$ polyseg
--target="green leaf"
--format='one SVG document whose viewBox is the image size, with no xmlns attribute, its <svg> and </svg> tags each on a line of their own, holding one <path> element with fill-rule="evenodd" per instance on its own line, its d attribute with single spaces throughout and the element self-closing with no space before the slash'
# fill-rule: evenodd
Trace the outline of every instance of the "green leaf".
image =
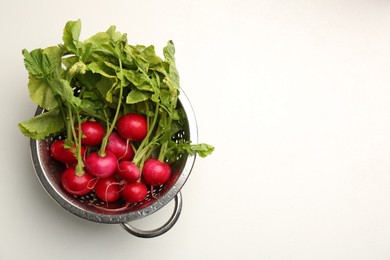
<svg viewBox="0 0 390 260">
<path fill-rule="evenodd" d="M 172 107 L 170 102 L 171 102 L 172 95 L 171 91 L 166 89 L 162 89 L 160 92 L 160 100 L 162 107 L 164 107 L 169 113 L 173 112 L 174 107 Z"/>
<path fill-rule="evenodd" d="M 38 79 L 43 79 L 47 81 L 50 77 L 57 76 L 59 77 L 62 73 L 61 62 L 62 51 L 58 46 L 53 46 L 43 49 L 36 49 L 30 52 L 28 52 L 25 48 L 22 52 L 24 59 L 25 66 L 29 73 Z"/>
<path fill-rule="evenodd" d="M 52 69 L 50 60 L 47 54 L 44 53 L 42 49 L 36 49 L 30 52 L 28 52 L 25 48 L 22 52 L 22 53 L 24 57 L 24 63 L 26 68 L 28 72 L 34 76 L 39 79 L 42 79 L 46 77 L 50 73 L 51 69 Z"/>
<path fill-rule="evenodd" d="M 89 70 L 94 73 L 97 73 L 105 77 L 109 78 L 113 78 L 117 77 L 114 75 L 116 74 L 115 70 L 114 70 L 106 65 L 104 61 L 99 61 L 101 62 L 93 62 L 87 65 L 87 70 Z"/>
<path fill-rule="evenodd" d="M 110 38 L 112 42 L 117 42 L 122 38 L 122 34 L 120 32 L 116 31 L 116 26 L 112 25 L 113 26 L 110 26 L 108 30 L 106 32 Z"/>
<path fill-rule="evenodd" d="M 81 23 L 80 18 L 79 20 L 73 21 L 69 21 L 67 22 L 63 31 L 63 37 L 62 37 L 64 44 L 65 47 L 70 51 L 77 54 L 78 53 L 78 49 L 80 46 L 79 39 L 81 31 Z"/>
<path fill-rule="evenodd" d="M 158 56 L 156 54 L 155 49 L 153 45 L 150 45 L 142 50 L 139 55 L 148 63 L 149 67 L 152 67 L 161 63 L 162 61 L 162 59 Z"/>
<path fill-rule="evenodd" d="M 30 96 L 31 100 L 40 106 L 47 110 L 50 110 L 59 106 L 58 100 L 56 99 L 55 95 L 50 87 L 44 80 L 38 79 L 34 76 L 30 74 L 29 73 L 29 78 L 28 87 L 30 94 Z"/>
<path fill-rule="evenodd" d="M 149 91 L 153 92 L 154 89 L 153 88 L 151 85 L 150 79 L 147 75 L 140 71 L 128 70 L 123 70 L 123 74 L 126 79 L 130 82 L 138 89 L 144 91 Z"/>
<path fill-rule="evenodd" d="M 86 40 L 85 39 L 85 43 L 90 43 L 95 46 L 103 45 L 105 44 L 109 44 L 110 42 L 110 35 L 108 33 L 104 32 L 99 32 L 97 33 Z"/>
<path fill-rule="evenodd" d="M 104 32 L 99 32 L 92 36 L 86 40 L 84 42 L 81 49 L 81 57 L 84 62 L 89 61 L 92 54 L 97 50 L 101 49 L 105 46 L 107 46 L 110 42 L 110 38 L 108 34 Z"/>
<path fill-rule="evenodd" d="M 80 54 L 80 59 L 83 61 L 89 61 L 91 55 L 94 47 L 92 43 L 86 43 L 81 45 Z"/>
<path fill-rule="evenodd" d="M 167 45 L 163 50 L 163 52 L 165 59 L 169 64 L 169 68 L 168 75 L 164 78 L 163 82 L 167 85 L 171 92 L 171 96 L 170 101 L 174 107 L 175 105 L 176 107 L 177 100 L 179 93 L 180 87 L 180 83 L 179 74 L 176 67 L 174 54 L 175 56 L 175 50 L 174 45 L 172 41 L 168 41 Z"/>
<path fill-rule="evenodd" d="M 97 105 L 98 102 L 95 101 L 93 97 L 90 99 L 85 98 L 83 100 L 82 98 L 81 111 L 88 116 L 104 121 L 106 120 L 106 116 L 108 116 L 110 115 L 109 111 L 104 110 L 104 106 L 102 105 Z"/>
<path fill-rule="evenodd" d="M 87 71 L 83 74 L 78 74 L 77 73 L 76 78 L 81 87 L 93 91 L 91 90 L 96 90 L 96 86 L 98 82 L 101 78 L 102 77 L 101 75 L 97 73 L 92 73 L 91 71 Z"/>
<path fill-rule="evenodd" d="M 35 140 L 42 140 L 52 134 L 56 134 L 64 130 L 65 124 L 59 108 L 57 108 L 34 117 L 18 124 L 20 130 L 26 137 L 31 138 Z"/>
<path fill-rule="evenodd" d="M 61 48 L 58 46 L 53 46 L 43 49 L 43 54 L 46 55 L 50 62 L 50 67 L 49 71 L 52 72 L 54 72 L 56 77 L 61 77 L 63 70 L 62 66 L 61 68 L 62 57 L 63 53 Z"/>
<path fill-rule="evenodd" d="M 163 54 L 165 58 L 165 60 L 169 62 L 174 64 L 175 62 L 175 49 L 173 41 L 168 41 L 167 45 L 163 48 Z"/>
<path fill-rule="evenodd" d="M 147 73 L 149 68 L 149 64 L 147 60 L 143 57 L 140 54 L 141 51 L 139 51 L 144 49 L 144 46 L 136 45 L 138 46 L 126 45 L 124 48 L 124 52 L 126 53 L 142 72 L 146 74 Z"/>
<path fill-rule="evenodd" d="M 137 89 L 133 89 L 127 96 L 126 101 L 127 104 L 135 104 L 144 101 L 148 100 L 150 97 L 151 96 L 150 93 L 144 92 Z"/>
<path fill-rule="evenodd" d="M 171 162 L 175 161 L 177 157 L 179 159 L 181 155 L 185 153 L 189 153 L 187 154 L 192 155 L 198 154 L 201 157 L 203 158 L 208 156 L 209 155 L 213 152 L 215 148 L 212 146 L 208 144 L 203 143 L 197 144 L 191 144 L 191 142 L 183 139 L 181 139 L 177 142 L 176 142 L 172 140 L 168 141 L 168 145 L 169 149 L 167 151 L 166 158 Z"/>
<path fill-rule="evenodd" d="M 69 81 L 74 77 L 79 74 L 85 74 L 86 72 L 87 67 L 86 64 L 81 61 L 78 61 L 72 65 L 68 71 L 66 77 L 67 75 L 67 80 Z"/>
<path fill-rule="evenodd" d="M 94 73 L 95 73 L 99 74 L 103 76 L 98 82 L 96 87 L 104 98 L 109 102 L 113 102 L 112 95 L 113 90 L 114 90 L 118 83 L 118 79 L 115 74 L 116 72 L 111 68 L 106 66 L 104 62 L 94 62 L 87 65 L 87 69 Z M 110 74 L 113 73 L 114 75 Z"/>
<path fill-rule="evenodd" d="M 110 78 L 106 77 L 102 77 L 96 86 L 100 94 L 104 97 L 107 102 L 112 103 L 113 101 L 113 91 L 115 88 L 117 84 L 117 78 L 115 77 Z"/>
<path fill-rule="evenodd" d="M 199 156 L 203 158 L 209 155 L 213 152 L 215 148 L 208 144 L 202 143 L 200 144 L 192 144 L 191 146 L 191 150 L 198 154 Z"/>
<path fill-rule="evenodd" d="M 61 79 L 57 80 L 54 80 L 50 82 L 50 84 L 53 90 L 57 95 L 61 97 L 62 101 L 66 104 L 70 104 L 74 106 L 76 108 L 81 106 L 81 102 L 80 98 L 79 98 L 74 95 L 74 91 L 70 84 L 67 80 Z"/>
</svg>

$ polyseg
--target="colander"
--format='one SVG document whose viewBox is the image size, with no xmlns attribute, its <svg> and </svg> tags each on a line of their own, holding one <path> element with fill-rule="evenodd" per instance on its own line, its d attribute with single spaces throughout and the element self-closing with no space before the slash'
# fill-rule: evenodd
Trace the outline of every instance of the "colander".
<svg viewBox="0 0 390 260">
<path fill-rule="evenodd" d="M 109 224 L 118 224 L 131 234 L 138 237 L 149 238 L 161 235 L 168 231 L 176 222 L 180 215 L 182 207 L 182 200 L 181 189 L 191 173 L 196 157 L 188 155 L 181 156 L 172 166 L 172 174 L 168 182 L 162 186 L 154 187 L 152 198 L 150 191 L 144 201 L 134 204 L 122 211 L 123 205 L 120 201 L 113 203 L 101 202 L 92 192 L 87 195 L 81 196 L 76 196 L 66 193 L 63 189 L 60 182 L 61 174 L 64 170 L 64 166 L 53 159 L 50 154 L 50 144 L 57 139 L 65 138 L 62 136 L 55 136 L 39 141 L 30 139 L 30 144 L 32 160 L 36 174 L 42 185 L 51 197 L 55 201 L 66 210 L 79 217 L 95 222 Z M 183 108 L 185 115 L 185 120 L 184 127 L 174 137 L 176 141 L 181 139 L 190 140 L 195 144 L 198 138 L 197 131 L 197 125 L 195 115 L 189 100 L 181 89 L 178 106 Z M 158 228 L 150 230 L 142 230 L 132 226 L 129 222 L 151 215 L 169 203 L 173 198 L 175 204 L 172 215 L 167 222 Z M 38 115 L 44 112 L 44 108 L 38 107 L 35 114 Z"/>
</svg>

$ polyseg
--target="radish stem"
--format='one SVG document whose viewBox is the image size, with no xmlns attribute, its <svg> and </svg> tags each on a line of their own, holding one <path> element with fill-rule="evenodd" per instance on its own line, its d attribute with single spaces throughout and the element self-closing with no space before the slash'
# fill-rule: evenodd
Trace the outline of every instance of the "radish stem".
<svg viewBox="0 0 390 260">
<path fill-rule="evenodd" d="M 119 92 L 118 102 L 114 118 L 113 119 L 110 126 L 107 131 L 103 139 L 101 147 L 99 151 L 99 155 L 102 156 L 104 156 L 106 152 L 106 148 L 108 141 L 108 139 L 110 135 L 114 129 L 115 126 L 119 115 L 122 99 L 123 93 L 123 89 L 124 85 L 123 81 L 120 81 L 119 86 L 120 87 Z M 119 73 L 121 74 L 121 79 L 123 75 L 122 63 L 121 59 L 119 59 L 119 65 L 120 69 Z"/>
</svg>

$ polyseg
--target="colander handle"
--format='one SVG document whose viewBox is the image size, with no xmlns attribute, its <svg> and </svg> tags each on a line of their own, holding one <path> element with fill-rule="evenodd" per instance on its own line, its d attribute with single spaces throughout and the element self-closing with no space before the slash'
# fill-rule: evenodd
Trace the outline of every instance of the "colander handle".
<svg viewBox="0 0 390 260">
<path fill-rule="evenodd" d="M 172 228 L 178 219 L 180 215 L 182 207 L 182 195 L 180 191 L 179 191 L 175 197 L 175 202 L 174 209 L 173 213 L 170 218 L 165 224 L 160 227 L 156 229 L 150 230 L 142 230 L 132 226 L 128 223 L 121 223 L 120 225 L 129 233 L 138 237 L 145 238 L 151 238 L 159 236 L 163 234 Z"/>
</svg>

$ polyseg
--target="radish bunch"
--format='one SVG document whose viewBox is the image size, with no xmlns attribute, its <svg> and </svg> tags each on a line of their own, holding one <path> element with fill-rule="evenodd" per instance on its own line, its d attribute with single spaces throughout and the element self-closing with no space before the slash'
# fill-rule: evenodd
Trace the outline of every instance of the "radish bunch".
<svg viewBox="0 0 390 260">
<path fill-rule="evenodd" d="M 117 123 L 116 131 L 110 132 L 104 155 L 99 152 L 101 148 L 106 131 L 100 122 L 89 120 L 85 121 L 80 124 L 81 132 L 76 125 L 75 130 L 77 138 L 81 133 L 81 142 L 82 160 L 85 167 L 81 175 L 76 172 L 77 159 L 75 147 L 67 147 L 63 140 L 58 140 L 53 142 L 50 147 L 51 156 L 59 162 L 65 164 L 66 168 L 61 178 L 61 184 L 65 191 L 73 195 L 85 195 L 93 191 L 98 198 L 106 202 L 113 202 L 122 198 L 128 203 L 136 203 L 144 200 L 148 193 L 149 186 L 152 192 L 154 186 L 165 184 L 169 179 L 171 175 L 171 168 L 168 163 L 153 158 L 149 158 L 143 161 L 142 173 L 138 161 L 132 161 L 134 157 L 134 152 L 133 147 L 138 147 L 147 135 L 148 129 L 147 121 L 145 116 L 133 113 L 129 113 L 120 117 Z"/>
<path fill-rule="evenodd" d="M 154 46 L 134 45 L 129 44 L 126 34 L 119 33 L 114 26 L 110 26 L 107 31 L 97 33 L 84 41 L 80 41 L 81 21 L 68 21 L 63 31 L 62 43 L 42 49 L 36 49 L 31 51 L 23 50 L 24 62 L 29 75 L 28 87 L 31 99 L 39 106 L 45 109 L 43 113 L 18 124 L 19 129 L 27 137 L 37 140 L 43 140 L 50 136 L 63 135 L 66 139 L 53 142 L 49 150 L 53 158 L 67 167 L 61 174 L 62 186 L 65 191 L 74 195 L 84 195 L 93 191 L 102 201 L 109 202 L 124 200 L 129 204 L 142 201 L 154 186 L 164 185 L 171 176 L 171 165 L 185 154 L 205 156 L 210 155 L 214 148 L 207 144 L 192 144 L 190 140 L 174 140 L 175 135 L 183 128 L 186 121 L 185 111 L 178 105 L 180 92 L 179 77 L 175 61 L 175 50 L 172 40 L 163 48 L 163 58 L 159 57 L 154 50 Z"/>
</svg>

